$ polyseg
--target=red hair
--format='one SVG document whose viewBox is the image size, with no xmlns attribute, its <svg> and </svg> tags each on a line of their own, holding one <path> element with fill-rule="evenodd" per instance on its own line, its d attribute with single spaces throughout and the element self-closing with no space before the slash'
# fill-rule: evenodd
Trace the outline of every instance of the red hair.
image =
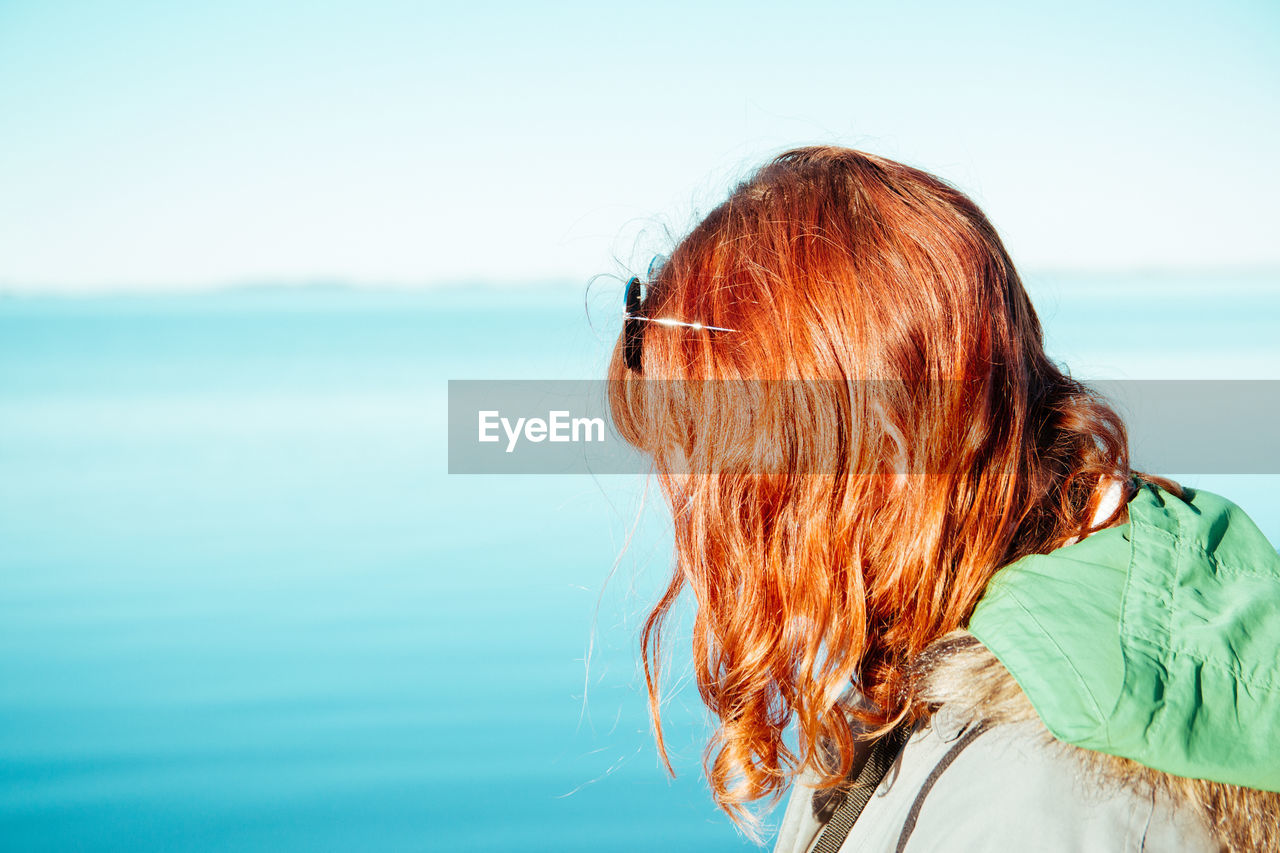
<svg viewBox="0 0 1280 853">
<path fill-rule="evenodd" d="M 1051 550 L 1087 529 L 1100 477 L 1130 478 L 1125 427 L 1112 409 L 1047 359 L 1037 316 L 996 231 L 969 197 L 932 175 L 865 152 L 824 146 L 790 151 L 765 165 L 682 239 L 650 283 L 643 314 L 735 330 L 731 332 L 644 323 L 641 374 L 626 368 L 621 340 L 609 368 L 612 415 L 623 437 L 655 458 L 660 482 L 673 510 L 676 566 L 669 585 L 642 629 L 646 679 L 659 750 L 666 760 L 659 710 L 659 652 L 664 619 L 686 586 L 696 597 L 693 649 L 699 691 L 719 723 L 704 758 L 714 797 L 740 825 L 751 826 L 747 802 L 781 795 L 799 768 L 812 763 L 835 785 L 850 767 L 855 737 L 848 715 L 879 731 L 922 712 L 911 702 L 911 662 L 926 646 L 965 623 L 994 571 L 1023 555 Z M 851 709 L 836 699 L 853 682 L 867 702 Z M 784 729 L 796 721 L 796 746 L 784 744 Z M 835 745 L 836 761 L 822 758 L 821 742 Z"/>
</svg>

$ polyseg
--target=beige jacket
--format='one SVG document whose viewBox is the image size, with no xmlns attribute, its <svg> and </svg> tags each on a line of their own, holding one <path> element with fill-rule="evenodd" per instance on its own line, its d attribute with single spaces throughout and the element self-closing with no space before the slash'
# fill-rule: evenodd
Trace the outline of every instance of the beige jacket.
<svg viewBox="0 0 1280 853">
<path fill-rule="evenodd" d="M 1280 795 L 1170 776 L 1129 761 L 1063 744 L 1049 735 L 1013 678 L 989 650 L 966 632 L 957 632 L 942 641 L 923 663 L 919 699 L 937 709 L 926 726 L 919 727 L 869 802 L 841 848 L 841 853 L 918 853 L 922 851 L 1031 851 L 1092 853 L 1250 851 L 1280 851 Z M 777 838 L 775 853 L 804 853 L 812 848 L 821 828 L 812 810 L 813 775 L 807 772 L 796 781 Z M 981 722 L 987 729 L 967 742 L 916 803 L 938 763 Z"/>
</svg>

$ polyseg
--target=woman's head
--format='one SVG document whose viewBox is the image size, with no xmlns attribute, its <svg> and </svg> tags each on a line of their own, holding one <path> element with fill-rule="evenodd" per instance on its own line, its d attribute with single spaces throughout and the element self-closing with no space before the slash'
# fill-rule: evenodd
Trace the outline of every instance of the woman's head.
<svg viewBox="0 0 1280 853">
<path fill-rule="evenodd" d="M 964 624 L 994 570 L 1027 553 L 1049 550 L 1082 530 L 1100 476 L 1129 476 L 1124 429 L 1115 414 L 1047 360 L 1036 315 L 1001 240 L 980 210 L 964 194 L 927 173 L 859 151 L 828 147 L 793 150 L 765 165 L 689 233 L 654 272 L 637 314 L 721 329 L 643 322 L 633 328 L 633 370 L 620 340 L 610 367 L 611 409 L 623 437 L 654 457 L 674 517 L 677 568 L 643 633 L 651 699 L 656 718 L 658 647 L 663 618 L 686 585 L 696 596 L 694 649 L 700 692 L 720 723 L 708 752 L 708 774 L 718 801 L 739 818 L 742 803 L 782 791 L 798 766 L 818 758 L 820 741 L 833 742 L 841 761 L 825 765 L 832 782 L 847 768 L 854 740 L 836 698 L 853 680 L 869 703 L 857 713 L 876 727 L 916 713 L 910 701 L 910 663 L 926 645 Z M 783 728 L 797 721 L 797 746 L 784 745 Z"/>
</svg>

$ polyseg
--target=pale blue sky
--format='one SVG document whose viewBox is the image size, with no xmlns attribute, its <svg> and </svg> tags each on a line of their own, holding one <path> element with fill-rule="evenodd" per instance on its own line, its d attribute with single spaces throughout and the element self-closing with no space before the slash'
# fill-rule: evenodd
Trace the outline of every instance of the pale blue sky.
<svg viewBox="0 0 1280 853">
<path fill-rule="evenodd" d="M 0 2 L 0 289 L 189 288 L 243 282 L 337 279 L 374 284 L 581 279 L 649 251 L 636 233 L 666 225 L 678 231 L 718 200 L 730 180 L 787 146 L 819 142 L 848 144 L 921 166 L 958 184 L 985 207 L 1022 268 L 1280 267 L 1276 198 L 1280 198 L 1280 6 L 1273 2 L 1016 4 L 896 3 L 767 4 L 600 3 L 70 3 Z"/>
</svg>

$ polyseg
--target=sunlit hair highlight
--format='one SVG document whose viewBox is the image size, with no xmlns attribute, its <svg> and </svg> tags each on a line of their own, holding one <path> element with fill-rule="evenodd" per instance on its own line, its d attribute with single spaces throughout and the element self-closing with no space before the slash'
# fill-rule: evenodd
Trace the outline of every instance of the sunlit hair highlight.
<svg viewBox="0 0 1280 853">
<path fill-rule="evenodd" d="M 922 713 L 911 697 L 911 662 L 928 644 L 964 625 L 994 571 L 1024 555 L 1049 551 L 1085 531 L 1097 504 L 1100 478 L 1130 479 L 1125 426 L 1107 405 L 1045 357 L 1040 324 L 1003 244 L 981 211 L 960 191 L 926 172 L 859 151 L 826 147 L 793 150 L 765 165 L 682 239 L 650 283 L 645 313 L 736 330 L 730 333 L 648 324 L 643 336 L 642 374 L 626 369 L 620 341 L 609 366 L 611 415 L 624 438 L 652 456 L 675 523 L 675 571 L 642 631 L 646 679 L 659 749 L 665 761 L 660 712 L 660 651 L 664 620 L 686 587 L 696 597 L 693 650 L 698 689 L 717 722 L 704 762 L 715 800 L 746 830 L 753 829 L 750 801 L 779 797 L 799 769 L 810 764 L 835 785 L 850 767 L 856 735 L 849 714 L 872 734 Z M 836 700 L 853 682 L 865 701 L 855 708 Z M 784 730 L 795 721 L 795 745 L 784 743 Z"/>
</svg>

